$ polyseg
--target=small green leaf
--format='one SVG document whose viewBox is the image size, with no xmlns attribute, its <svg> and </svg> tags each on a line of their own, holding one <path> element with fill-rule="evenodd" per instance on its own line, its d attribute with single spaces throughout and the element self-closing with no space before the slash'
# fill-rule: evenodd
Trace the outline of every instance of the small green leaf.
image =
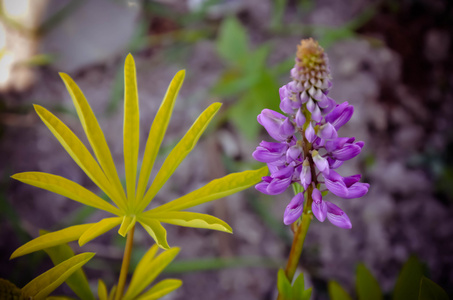
<svg viewBox="0 0 453 300">
<path fill-rule="evenodd" d="M 66 243 L 79 239 L 82 234 L 94 224 L 89 222 L 88 224 L 78 225 L 73 226 L 38 237 L 28 242 L 17 249 L 13 253 L 10 258 L 11 259 L 27 254 L 50 247 L 51 247 Z"/>
<path fill-rule="evenodd" d="M 141 203 L 140 208 L 141 212 L 146 207 L 183 160 L 190 152 L 194 147 L 211 120 L 220 108 L 222 104 L 218 103 L 213 103 L 203 112 L 200 115 L 185 135 L 169 154 L 155 178 L 152 184 Z"/>
<path fill-rule="evenodd" d="M 136 217 L 135 215 L 133 216 L 124 216 L 122 221 L 121 226 L 118 232 L 121 236 L 125 237 L 128 232 L 132 229 L 136 222 Z"/>
<path fill-rule="evenodd" d="M 447 294 L 443 289 L 442 287 L 441 287 L 433 281 L 424 276 L 423 276 L 421 280 L 418 300 L 449 300 L 449 298 Z"/>
<path fill-rule="evenodd" d="M 66 283 L 77 296 L 81 299 L 96 299 L 91 291 L 87 278 L 82 268 L 77 270 L 65 280 Z M 44 251 L 48 254 L 52 261 L 55 266 L 74 256 L 74 253 L 69 245 L 65 244 L 60 245 L 44 249 Z M 42 236 L 48 232 L 41 230 L 40 233 Z"/>
<path fill-rule="evenodd" d="M 237 19 L 233 17 L 228 18 L 224 19 L 219 30 L 219 33 L 217 41 L 217 50 L 219 54 L 222 58 L 228 62 L 232 63 L 239 64 L 243 62 L 248 53 L 248 38 L 245 29 Z"/>
<path fill-rule="evenodd" d="M 304 296 L 304 292 L 305 288 L 304 283 L 304 277 L 303 273 L 300 273 L 298 277 L 294 280 L 292 291 L 292 295 L 294 300 L 302 300 Z"/>
<path fill-rule="evenodd" d="M 164 227 L 158 221 L 146 219 L 139 219 L 139 222 L 150 235 L 154 240 L 158 246 L 166 250 L 171 248 L 168 244 L 167 239 L 167 233 Z"/>
<path fill-rule="evenodd" d="M 279 293 L 283 299 L 284 300 L 291 300 L 292 298 L 292 289 L 291 284 L 288 279 L 283 269 L 279 269 L 278 274 L 277 288 Z"/>
<path fill-rule="evenodd" d="M 312 292 L 312 288 L 310 288 L 308 289 L 303 292 L 303 296 L 302 296 L 301 300 L 310 300 Z"/>
<path fill-rule="evenodd" d="M 420 262 L 415 256 L 411 256 L 404 265 L 399 275 L 393 294 L 393 300 L 417 299 L 419 292 L 421 279 L 423 275 L 422 267 Z"/>
<path fill-rule="evenodd" d="M 352 300 L 352 299 L 349 295 L 337 282 L 333 281 L 329 281 L 328 288 L 330 300 Z"/>
<path fill-rule="evenodd" d="M 101 209 L 116 215 L 120 214 L 119 210 L 98 196 L 80 185 L 63 177 L 46 173 L 38 172 L 24 172 L 13 175 L 12 178 L 27 184 L 53 192 L 71 199 L 86 205 Z"/>
<path fill-rule="evenodd" d="M 143 217 L 148 217 L 164 223 L 188 227 L 209 229 L 213 230 L 217 230 L 229 233 L 232 233 L 232 229 L 228 224 L 221 220 L 215 217 L 205 214 L 189 212 L 181 212 L 166 211 L 153 214 L 148 212 L 143 214 Z"/>
<path fill-rule="evenodd" d="M 150 130 L 145 149 L 142 166 L 140 172 L 137 188 L 137 199 L 140 200 L 144 195 L 154 163 L 156 157 L 168 126 L 175 102 L 176 98 L 184 80 L 185 74 L 185 70 L 180 70 L 174 77 L 169 86 L 153 122 Z"/>
<path fill-rule="evenodd" d="M 177 211 L 182 210 L 230 195 L 243 190 L 259 182 L 263 176 L 268 174 L 268 167 L 263 167 L 257 170 L 251 170 L 230 174 L 218 179 L 213 180 L 206 185 L 194 191 L 168 203 L 157 207 L 145 213 L 155 213 L 165 211 Z"/>
<path fill-rule="evenodd" d="M 131 54 L 128 54 L 125 62 L 124 71 L 124 83 L 125 87 L 124 96 L 125 101 L 124 104 L 124 117 L 123 140 L 124 159 L 125 165 L 125 170 L 127 193 L 127 197 L 129 201 L 135 201 L 135 195 L 139 146 L 140 125 L 139 123 L 140 117 L 137 85 L 135 63 Z"/>
<path fill-rule="evenodd" d="M 112 218 L 107 218 L 103 219 L 97 223 L 93 224 L 90 228 L 86 230 L 78 240 L 79 246 L 83 246 L 84 245 L 88 242 L 94 239 L 110 230 L 121 223 L 122 219 L 121 217 L 114 217 Z"/>
<path fill-rule="evenodd" d="M 166 279 L 161 281 L 155 285 L 153 287 L 143 294 L 139 296 L 138 300 L 152 300 L 159 299 L 164 296 L 177 289 L 182 285 L 182 281 L 178 279 Z"/>
<path fill-rule="evenodd" d="M 383 300 L 382 292 L 380 288 L 379 284 L 375 278 L 367 268 L 364 264 L 358 264 L 357 271 L 356 286 L 358 298 L 360 300 Z"/>
<path fill-rule="evenodd" d="M 108 300 L 108 293 L 107 288 L 104 282 L 100 279 L 98 281 L 98 296 L 99 300 Z"/>
<path fill-rule="evenodd" d="M 157 249 L 152 247 L 144 256 L 138 265 L 132 277 L 131 282 L 127 291 L 124 297 L 124 300 L 133 299 L 145 289 L 165 268 L 177 255 L 179 253 L 180 249 L 176 247 L 163 252 L 163 253 L 153 259 Z"/>
<path fill-rule="evenodd" d="M 59 73 L 72 99 L 81 123 L 91 146 L 97 159 L 109 181 L 111 186 L 120 197 L 120 201 L 125 205 L 126 197 L 122 186 L 109 148 L 101 128 L 92 110 L 83 93 L 69 75 L 63 73 Z"/>
<path fill-rule="evenodd" d="M 51 269 L 40 275 L 34 279 L 22 288 L 22 292 L 25 297 L 30 297 L 36 300 L 44 299 L 53 291 L 59 286 L 72 274 L 80 268 L 93 257 L 96 253 L 82 253 L 67 260 L 59 264 Z"/>
</svg>

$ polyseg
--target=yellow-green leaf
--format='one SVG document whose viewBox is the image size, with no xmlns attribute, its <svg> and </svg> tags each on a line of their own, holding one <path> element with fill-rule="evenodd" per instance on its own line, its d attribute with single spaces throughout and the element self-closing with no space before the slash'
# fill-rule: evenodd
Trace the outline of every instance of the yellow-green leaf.
<svg viewBox="0 0 453 300">
<path fill-rule="evenodd" d="M 146 219 L 143 220 L 139 218 L 139 222 L 153 239 L 159 247 L 166 250 L 170 248 L 167 241 L 167 233 L 164 227 L 158 221 Z"/>
<path fill-rule="evenodd" d="M 331 300 L 352 300 L 351 296 L 342 288 L 340 284 L 335 281 L 329 281 L 328 285 L 328 289 L 329 297 Z"/>
<path fill-rule="evenodd" d="M 124 117 L 123 140 L 123 144 L 125 168 L 127 193 L 128 201 L 135 201 L 135 194 L 139 145 L 139 107 L 136 74 L 135 63 L 131 54 L 129 54 L 126 59 L 124 69 L 124 73 L 125 91 L 124 96 L 125 100 L 124 105 Z"/>
<path fill-rule="evenodd" d="M 100 279 L 98 281 L 98 296 L 99 300 L 108 300 L 108 295 L 107 288 L 104 282 Z"/>
<path fill-rule="evenodd" d="M 107 218 L 103 219 L 97 223 L 94 224 L 83 233 L 78 240 L 79 246 L 83 246 L 84 245 L 88 242 L 94 239 L 110 230 L 121 223 L 122 219 L 121 217 L 115 217 L 111 218 Z"/>
<path fill-rule="evenodd" d="M 100 209 L 114 214 L 119 215 L 120 211 L 115 207 L 110 204 L 103 199 L 93 193 L 80 185 L 63 177 L 51 174 L 40 172 L 24 172 L 13 175 L 12 178 L 27 184 L 53 192 L 71 199 L 80 203 Z"/>
<path fill-rule="evenodd" d="M 11 259 L 40 250 L 51 247 L 70 242 L 79 239 L 82 234 L 94 224 L 89 222 L 88 224 L 78 225 L 73 226 L 38 237 L 28 242 L 17 249 L 13 253 L 10 258 Z"/>
<path fill-rule="evenodd" d="M 90 178 L 98 186 L 121 208 L 126 208 L 119 194 L 112 189 L 112 186 L 99 165 L 85 146 L 75 134 L 61 121 L 46 109 L 38 105 L 34 105 L 35 110 L 44 123 L 58 140 L 68 153 L 80 167 Z"/>
<path fill-rule="evenodd" d="M 146 289 L 146 285 L 140 290 L 135 289 L 135 290 L 131 289 L 130 287 L 134 285 L 136 286 L 140 283 L 135 282 L 138 280 L 141 280 L 141 278 L 147 278 L 147 274 L 149 267 L 153 260 L 159 248 L 157 244 L 154 244 L 145 254 L 140 261 L 135 269 L 131 280 L 131 284 L 127 291 L 125 297 L 124 295 L 124 299 L 132 298 L 139 294 L 145 287 Z"/>
<path fill-rule="evenodd" d="M 178 144 L 174 148 L 167 157 L 155 178 L 151 186 L 140 205 L 141 210 L 145 209 L 149 203 L 183 160 L 190 152 L 193 149 L 201 135 L 204 131 L 209 123 L 221 106 L 221 103 L 213 103 L 201 114 Z"/>
<path fill-rule="evenodd" d="M 94 300 L 95 298 L 91 290 L 85 273 L 81 267 L 80 269 L 76 270 L 73 274 L 66 279 L 66 283 L 77 296 L 81 299 L 90 299 Z M 70 258 L 75 256 L 74 252 L 69 245 L 65 244 L 60 245 L 44 249 L 44 251 L 48 254 L 52 261 L 55 266 L 61 263 Z M 43 235 L 49 232 L 40 229 L 40 235 Z"/>
<path fill-rule="evenodd" d="M 48 295 L 64 282 L 68 277 L 81 267 L 93 257 L 96 253 L 82 253 L 67 260 L 59 264 L 51 269 L 40 275 L 34 279 L 22 288 L 22 292 L 25 297 L 30 297 L 35 300 L 45 299 Z"/>
<path fill-rule="evenodd" d="M 126 235 L 132 228 L 135 225 L 136 221 L 136 216 L 129 216 L 129 215 L 123 217 L 120 229 L 119 229 L 118 233 L 124 237 L 126 236 Z"/>
<path fill-rule="evenodd" d="M 111 290 L 109 294 L 108 300 L 113 300 L 115 297 L 116 292 L 117 288 L 117 287 L 118 286 L 114 285 Z"/>
<path fill-rule="evenodd" d="M 168 203 L 157 207 L 149 211 L 149 213 L 155 213 L 165 211 L 179 211 L 230 195 L 245 189 L 259 182 L 263 176 L 267 176 L 268 170 L 266 166 L 257 170 L 245 171 L 237 173 L 233 173 L 212 181 L 206 185 L 194 191 Z"/>
<path fill-rule="evenodd" d="M 173 110 L 174 104 L 185 77 L 185 70 L 180 70 L 174 77 L 168 88 L 163 100 L 151 126 L 146 145 L 137 188 L 137 199 L 141 200 L 145 192 L 152 169 L 162 141 L 166 131 Z"/>
<path fill-rule="evenodd" d="M 165 268 L 177 255 L 181 249 L 174 247 L 162 253 L 154 259 L 150 260 L 149 257 L 144 256 L 145 262 L 139 264 L 140 268 L 137 267 L 132 278 L 127 292 L 125 296 L 124 295 L 124 300 L 129 299 L 133 299 L 147 287 Z M 150 251 L 155 251 L 151 247 Z"/>
<path fill-rule="evenodd" d="M 152 300 L 159 299 L 164 296 L 177 289 L 182 285 L 182 281 L 178 279 L 164 279 L 155 285 L 150 289 L 139 297 L 138 300 Z"/>
<path fill-rule="evenodd" d="M 68 74 L 60 73 L 60 75 L 65 84 L 68 91 L 72 99 L 80 120 L 89 142 L 94 152 L 96 157 L 99 162 L 109 181 L 120 196 L 121 201 L 125 204 L 126 198 L 109 148 L 102 130 L 90 106 L 81 90 Z"/>
<path fill-rule="evenodd" d="M 232 233 L 231 227 L 225 222 L 217 218 L 210 215 L 198 213 L 189 212 L 171 211 L 167 211 L 156 213 L 146 212 L 141 216 L 148 218 L 154 219 L 161 222 L 176 225 L 188 227 L 209 229 Z"/>
</svg>

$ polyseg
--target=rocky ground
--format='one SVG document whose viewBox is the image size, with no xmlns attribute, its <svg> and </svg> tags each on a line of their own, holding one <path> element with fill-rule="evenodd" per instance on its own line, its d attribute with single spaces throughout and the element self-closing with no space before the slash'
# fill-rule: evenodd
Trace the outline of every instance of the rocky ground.
<svg viewBox="0 0 453 300">
<path fill-rule="evenodd" d="M 389 2 L 358 1 L 349 6 L 326 0 L 317 2 L 298 22 L 320 26 L 343 26 L 364 10 L 374 6 L 374 14 L 356 29 L 352 37 L 336 41 L 327 49 L 333 77 L 331 96 L 339 102 L 347 101 L 355 107 L 354 117 L 339 133 L 344 136 L 355 136 L 366 144 L 361 156 L 342 167 L 343 174 L 362 173 L 371 186 L 370 193 L 361 199 L 335 200 L 348 214 L 353 224 L 352 230 L 346 231 L 326 223 L 312 222 L 301 260 L 308 279 L 315 288 L 315 299 L 327 299 L 326 281 L 333 278 L 352 291 L 356 264 L 363 261 L 378 279 L 385 292 L 391 291 L 400 268 L 410 254 L 415 254 L 429 267 L 431 278 L 452 293 L 453 285 L 453 195 L 451 185 L 453 178 L 453 161 L 448 154 L 453 148 L 453 80 L 451 51 L 452 35 L 452 5 L 444 1 L 401 2 L 396 8 Z M 34 69 L 36 82 L 26 91 L 4 91 L 0 96 L 1 130 L 0 162 L 2 216 L 0 238 L 0 275 L 22 285 L 33 277 L 28 267 L 42 271 L 49 267 L 49 262 L 37 253 L 26 264 L 22 258 L 7 262 L 10 253 L 42 228 L 53 230 L 77 221 L 100 220 L 102 213 L 82 214 L 79 205 L 61 197 L 10 180 L 8 176 L 20 171 L 38 170 L 63 176 L 95 190 L 94 186 L 70 158 L 31 110 L 32 103 L 40 104 L 55 112 L 78 136 L 83 136 L 69 96 L 58 76 L 57 71 L 68 72 L 83 90 L 99 119 L 119 169 L 122 170 L 122 104 L 107 114 L 118 68 L 123 62 L 136 22 L 144 16 L 136 5 L 122 6 L 96 1 L 83 4 L 40 41 L 42 51 L 58 53 L 59 60 L 48 66 Z M 272 230 L 256 209 L 256 202 L 279 221 L 291 194 L 265 198 L 251 189 L 195 210 L 214 214 L 231 224 L 235 235 L 168 226 L 170 245 L 182 247 L 180 260 L 221 257 L 228 259 L 242 257 L 253 266 L 217 269 L 172 275 L 183 279 L 185 285 L 167 299 L 274 299 L 277 265 L 282 265 L 291 245 Z M 190 54 L 171 63 L 163 55 L 166 45 L 146 47 L 135 53 L 142 119 L 142 142 L 146 139 L 151 122 L 171 78 L 180 69 L 185 68 L 187 73 L 164 144 L 170 146 L 181 136 L 207 104 L 214 101 L 209 91 L 225 68 L 216 56 L 214 40 L 206 39 L 190 45 Z M 246 140 L 231 126 L 222 126 L 216 133 L 205 136 L 156 198 L 156 203 L 169 201 L 237 168 L 246 168 L 253 150 L 261 139 L 269 139 L 263 134 L 252 141 Z M 279 46 L 271 56 L 271 60 L 292 56 L 300 36 L 289 34 L 269 34 L 266 30 L 272 10 L 271 3 L 248 0 L 243 2 L 227 1 L 239 15 L 255 44 L 274 37 Z M 115 281 L 122 250 L 121 243 L 115 235 L 106 235 L 86 245 L 81 251 L 97 251 L 97 259 L 88 271 L 95 279 L 102 275 L 110 285 Z M 152 241 L 145 232 L 138 231 L 136 236 L 138 248 L 150 247 Z M 299 20 L 293 9 L 286 9 L 286 22 Z M 252 262 L 255 257 L 264 257 L 271 266 L 264 267 Z M 173 3 L 175 11 L 186 9 Z M 91 35 L 82 37 L 80 31 L 88 31 Z M 110 272 L 100 271 L 107 266 Z"/>
</svg>

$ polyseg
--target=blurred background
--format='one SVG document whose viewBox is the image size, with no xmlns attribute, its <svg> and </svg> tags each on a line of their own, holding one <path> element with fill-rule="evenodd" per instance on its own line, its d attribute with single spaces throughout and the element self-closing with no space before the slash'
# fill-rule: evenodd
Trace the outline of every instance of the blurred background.
<svg viewBox="0 0 453 300">
<path fill-rule="evenodd" d="M 182 68 L 187 72 L 159 158 L 160 163 L 198 115 L 208 104 L 220 100 L 224 105 L 196 147 L 153 201 L 167 202 L 228 173 L 260 167 L 250 156 L 260 140 L 271 140 L 256 122 L 256 116 L 264 108 L 279 109 L 278 88 L 289 81 L 289 72 L 294 63 L 296 46 L 302 38 L 315 37 L 329 54 L 334 86 L 329 95 L 339 103 L 347 101 L 355 106 L 355 116 L 339 132 L 341 136 L 354 136 L 366 142 L 362 154 L 341 168 L 343 175 L 361 174 L 372 186 L 366 197 L 351 200 L 331 199 L 345 210 L 353 224 L 352 230 L 342 230 L 327 223 L 311 222 L 301 261 L 307 282 L 315 289 L 312 299 L 327 299 L 327 281 L 335 279 L 354 295 L 355 268 L 362 261 L 377 278 L 385 293 L 390 294 L 402 265 L 412 253 L 422 261 L 431 279 L 453 294 L 453 62 L 452 49 L 453 27 L 453 2 L 445 0 L 362 1 L 304 0 L 162 0 L 158 1 L 118 0 L 2 0 L 0 14 L 0 274 L 20 287 L 52 266 L 43 251 L 8 261 L 14 249 L 38 235 L 38 229 L 56 230 L 68 225 L 100 220 L 103 214 L 60 196 L 11 180 L 11 174 L 26 171 L 41 171 L 64 176 L 94 191 L 99 191 L 77 166 L 35 114 L 32 104 L 40 104 L 56 114 L 81 138 L 85 138 L 70 98 L 57 72 L 67 72 L 80 86 L 98 117 L 119 170 L 123 170 L 122 143 L 123 63 L 128 52 L 132 53 L 136 61 L 140 101 L 142 150 L 152 121 L 173 75 Z M 167 226 L 170 245 L 183 248 L 180 254 L 164 275 L 183 279 L 183 287 L 165 299 L 275 299 L 277 269 L 285 265 L 293 235 L 282 221 L 283 212 L 291 197 L 290 193 L 269 197 L 251 189 L 198 208 L 198 212 L 208 212 L 228 222 L 234 230 L 234 235 L 196 229 Z M 124 242 L 118 234 L 107 234 L 80 248 L 74 243 L 75 252 L 94 251 L 98 254 L 85 268 L 94 288 L 102 277 L 110 287 L 117 281 Z M 135 263 L 152 244 L 152 239 L 140 229 L 136 234 Z M 73 295 L 65 285 L 58 290 L 62 294 Z"/>
</svg>

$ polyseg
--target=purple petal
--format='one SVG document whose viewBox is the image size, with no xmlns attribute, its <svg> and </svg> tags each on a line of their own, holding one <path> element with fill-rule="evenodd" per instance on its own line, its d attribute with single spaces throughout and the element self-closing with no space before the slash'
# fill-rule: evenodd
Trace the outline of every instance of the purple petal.
<svg viewBox="0 0 453 300">
<path fill-rule="evenodd" d="M 270 136 L 276 140 L 281 141 L 285 141 L 285 137 L 280 136 L 280 128 L 285 118 L 285 117 L 277 112 L 273 111 L 269 109 L 265 109 L 258 115 L 257 119 L 260 124 L 264 127 Z"/>
<path fill-rule="evenodd" d="M 288 148 L 287 144 L 285 143 L 280 143 L 272 142 L 262 141 L 259 145 L 263 147 L 268 149 L 273 152 L 279 152 L 283 154 Z"/>
<path fill-rule="evenodd" d="M 304 163 L 303 163 L 301 175 L 300 174 L 301 183 L 305 190 L 306 190 L 311 183 L 312 180 L 311 171 L 310 165 L 308 159 L 305 159 Z"/>
<path fill-rule="evenodd" d="M 326 220 L 327 212 L 327 206 L 325 201 L 321 201 L 317 203 L 316 202 L 312 202 L 312 211 L 314 215 L 320 222 L 324 222 L 325 218 Z"/>
<path fill-rule="evenodd" d="M 307 104 L 306 105 L 307 110 L 312 113 L 313 113 L 313 112 L 317 106 L 311 97 L 308 100 Z"/>
<path fill-rule="evenodd" d="M 287 178 L 282 179 L 276 178 L 275 177 L 269 185 L 268 185 L 266 190 L 268 195 L 274 195 L 279 194 L 283 192 L 288 188 L 291 183 L 292 179 L 293 178 L 289 177 Z"/>
<path fill-rule="evenodd" d="M 284 214 L 284 224 L 287 225 L 294 223 L 301 215 L 303 211 L 303 206 L 304 198 L 303 193 L 298 193 L 298 194 L 294 196 L 286 208 Z"/>
<path fill-rule="evenodd" d="M 332 203 L 325 201 L 325 202 L 327 206 L 327 217 L 330 222 L 334 225 L 341 228 L 347 229 L 351 229 L 352 225 L 349 218 L 348 217 L 339 207 Z"/>
<path fill-rule="evenodd" d="M 285 118 L 285 119 L 281 125 L 279 131 L 280 136 L 285 137 L 289 137 L 293 135 L 295 131 L 295 129 L 289 118 Z"/>
<path fill-rule="evenodd" d="M 322 118 L 321 110 L 320 109 L 318 105 L 315 105 L 314 111 L 312 113 L 312 119 L 317 122 L 321 122 Z"/>
<path fill-rule="evenodd" d="M 331 152 L 338 149 L 343 147 L 345 144 L 351 140 L 351 138 L 347 137 L 341 137 L 333 140 L 327 141 L 325 147 L 327 152 Z"/>
<path fill-rule="evenodd" d="M 266 163 L 269 163 L 277 161 L 282 157 L 282 154 L 277 152 L 272 152 L 265 148 L 259 146 L 252 154 L 255 160 Z"/>
<path fill-rule="evenodd" d="M 349 187 L 357 182 L 361 179 L 361 175 L 360 174 L 356 174 L 356 175 L 349 176 L 347 177 L 343 177 L 343 182 L 345 183 L 346 187 Z"/>
<path fill-rule="evenodd" d="M 329 163 L 329 168 L 332 169 L 330 170 L 335 169 L 339 167 L 343 164 L 343 161 L 335 160 L 331 158 L 327 158 L 327 159 Z"/>
<path fill-rule="evenodd" d="M 297 145 L 292 146 L 287 150 L 286 155 L 287 162 L 289 163 L 293 161 L 294 161 L 299 158 L 299 157 L 302 152 L 302 148 L 301 146 L 296 144 Z"/>
<path fill-rule="evenodd" d="M 312 157 L 315 164 L 319 171 L 320 171 L 327 174 L 329 173 L 329 165 L 327 159 L 320 156 L 318 152 L 319 151 L 313 150 L 312 153 Z"/>
<path fill-rule="evenodd" d="M 337 130 L 342 126 L 348 122 L 352 116 L 354 110 L 353 106 L 348 104 L 348 102 L 345 102 L 339 105 L 338 105 L 328 114 L 325 116 L 327 122 L 332 123 Z"/>
<path fill-rule="evenodd" d="M 279 179 L 291 177 L 294 170 L 294 166 L 293 165 L 289 165 L 287 166 L 282 168 L 275 172 L 271 173 L 272 178 L 281 178 Z"/>
<path fill-rule="evenodd" d="M 326 123 L 320 127 L 318 134 L 321 138 L 328 140 L 336 139 L 338 136 L 337 132 L 335 128 L 332 124 L 328 123 Z"/>
<path fill-rule="evenodd" d="M 310 122 L 308 127 L 306 128 L 305 133 L 305 137 L 307 138 L 308 142 L 312 143 L 316 137 L 316 135 L 313 127 L 311 123 L 312 122 Z"/>
<path fill-rule="evenodd" d="M 299 109 L 296 114 L 296 116 L 295 121 L 297 126 L 299 127 L 303 127 L 304 123 L 305 125 L 306 119 L 302 112 L 301 113 L 301 109 Z"/>
<path fill-rule="evenodd" d="M 284 98 L 286 99 L 281 100 L 279 107 L 282 111 L 288 114 L 292 114 L 293 112 L 293 108 L 291 103 L 292 101 L 288 98 Z"/>
<path fill-rule="evenodd" d="M 310 98 L 306 91 L 303 91 L 300 96 L 300 99 L 302 103 L 306 103 Z"/>
<path fill-rule="evenodd" d="M 333 158 L 337 160 L 346 161 L 351 159 L 358 155 L 361 151 L 362 148 L 354 144 L 349 144 L 347 145 L 346 145 L 342 148 L 331 152 L 332 158 Z"/>
<path fill-rule="evenodd" d="M 347 199 L 359 198 L 363 196 L 368 192 L 370 185 L 367 183 L 361 183 L 357 182 L 348 188 L 348 196 L 343 198 Z"/>
<path fill-rule="evenodd" d="M 340 197 L 345 198 L 348 196 L 348 190 L 343 181 L 334 181 L 330 179 L 326 176 L 324 176 L 325 180 L 325 184 L 326 188 L 334 194 Z M 330 170 L 330 174 L 331 173 L 334 171 Z"/>
<path fill-rule="evenodd" d="M 322 110 L 323 114 L 327 114 L 331 112 L 335 107 L 337 105 L 334 99 L 331 98 L 326 96 L 328 103 L 329 104 L 325 107 L 321 107 L 323 108 Z"/>
<path fill-rule="evenodd" d="M 320 191 L 316 188 L 314 188 L 312 194 L 312 198 L 314 202 L 319 203 L 322 201 L 322 195 Z"/>
</svg>

